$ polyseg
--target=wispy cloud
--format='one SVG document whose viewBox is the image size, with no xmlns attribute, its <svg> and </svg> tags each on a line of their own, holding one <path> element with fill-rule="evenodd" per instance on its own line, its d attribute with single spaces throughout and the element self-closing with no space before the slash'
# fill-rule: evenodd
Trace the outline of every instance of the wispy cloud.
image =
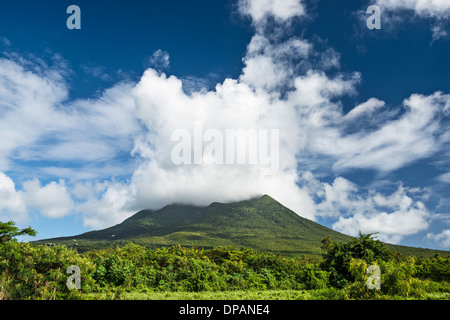
<svg viewBox="0 0 450 320">
<path fill-rule="evenodd" d="M 441 18 L 446 18 L 450 16 L 450 4 L 448 1 L 438 0 L 378 0 L 374 3 L 379 6 L 383 9 L 387 11 L 392 11 L 409 10 L 413 11 L 416 15 L 424 17 Z"/>
<path fill-rule="evenodd" d="M 444 144 L 441 138 L 445 133 L 439 121 L 444 115 L 444 107 L 450 103 L 450 95 L 445 95 L 438 91 L 434 95 L 426 96 L 415 94 L 404 101 L 405 112 L 399 118 L 390 120 L 376 130 L 360 132 L 347 135 L 336 128 L 330 128 L 317 133 L 309 139 L 311 146 L 315 151 L 335 157 L 336 161 L 334 165 L 335 169 L 342 170 L 353 168 L 374 169 L 386 172 L 392 171 L 419 160 L 430 156 L 443 148 Z M 359 106 L 352 110 L 344 120 L 351 120 L 352 116 L 360 112 L 364 108 L 366 112 L 375 110 L 378 108 L 369 108 L 366 103 L 365 107 Z M 380 101 L 375 104 L 381 106 Z"/>
<path fill-rule="evenodd" d="M 166 71 L 169 69 L 170 65 L 170 57 L 169 53 L 160 49 L 157 49 L 149 59 L 148 64 L 148 66 L 156 70 L 161 71 Z"/>
<path fill-rule="evenodd" d="M 406 20 L 414 20 L 415 18 L 428 19 L 434 22 L 431 28 L 432 34 L 432 43 L 440 39 L 446 38 L 447 36 L 446 28 L 448 28 L 448 19 L 450 16 L 450 2 L 443 0 L 377 0 L 374 4 L 372 0 L 370 4 L 378 5 L 382 11 L 382 16 L 383 24 L 391 30 L 395 29 Z"/>
</svg>

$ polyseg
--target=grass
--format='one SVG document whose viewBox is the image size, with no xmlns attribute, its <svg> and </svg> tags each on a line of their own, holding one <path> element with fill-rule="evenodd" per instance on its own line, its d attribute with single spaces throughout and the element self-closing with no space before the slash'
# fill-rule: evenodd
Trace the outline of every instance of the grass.
<svg viewBox="0 0 450 320">
<path fill-rule="evenodd" d="M 275 290 L 253 291 L 234 291 L 206 292 L 162 292 L 146 290 L 136 290 L 128 292 L 122 291 L 117 292 L 97 293 L 86 294 L 84 299 L 91 300 L 107 300 L 111 299 L 126 300 L 313 300 L 320 299 L 320 297 L 325 298 L 324 293 L 330 289 L 326 289 L 324 290 Z M 337 294 L 335 298 L 340 298 Z"/>
<path fill-rule="evenodd" d="M 275 290 L 253 291 L 227 291 L 213 292 L 209 291 L 203 292 L 168 292 L 154 291 L 146 289 L 140 290 L 124 291 L 118 290 L 99 293 L 90 293 L 83 296 L 85 300 L 179 300 L 266 300 L 270 301 L 275 300 L 343 300 L 347 299 L 345 291 L 331 288 L 326 289 L 310 290 Z M 425 300 L 450 300 L 450 292 L 434 292 L 426 294 Z M 408 299 L 407 297 L 384 296 L 383 299 L 389 300 Z"/>
</svg>

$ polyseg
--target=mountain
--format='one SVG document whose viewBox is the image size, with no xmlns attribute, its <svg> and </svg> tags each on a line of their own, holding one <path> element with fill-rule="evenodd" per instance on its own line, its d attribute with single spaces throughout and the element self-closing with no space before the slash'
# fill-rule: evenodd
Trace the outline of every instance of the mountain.
<svg viewBox="0 0 450 320">
<path fill-rule="evenodd" d="M 265 195 L 254 199 L 232 203 L 221 203 L 215 202 L 205 207 L 180 204 L 168 205 L 159 210 L 142 210 L 119 224 L 102 230 L 88 232 L 75 236 L 40 240 L 35 243 L 58 243 L 76 247 L 80 251 L 121 245 L 130 241 L 144 246 L 151 247 L 171 246 L 175 245 L 201 247 L 206 249 L 221 246 L 247 247 L 260 251 L 269 251 L 291 256 L 298 256 L 304 254 L 317 255 L 321 253 L 321 240 L 329 234 L 333 240 L 346 242 L 351 237 L 335 231 L 298 215 L 269 196 Z M 397 246 L 398 251 L 402 251 L 402 246 Z"/>
</svg>

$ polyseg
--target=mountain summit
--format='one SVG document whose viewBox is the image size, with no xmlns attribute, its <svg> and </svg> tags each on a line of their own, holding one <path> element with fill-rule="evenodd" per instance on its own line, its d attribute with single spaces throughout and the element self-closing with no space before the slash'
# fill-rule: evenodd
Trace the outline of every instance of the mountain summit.
<svg viewBox="0 0 450 320">
<path fill-rule="evenodd" d="M 246 247 L 261 251 L 277 252 L 290 255 L 309 254 L 320 254 L 321 239 L 329 235 L 335 240 L 345 241 L 351 238 L 298 215 L 269 196 L 265 195 L 258 198 L 232 203 L 221 203 L 215 202 L 205 207 L 180 204 L 174 204 L 168 205 L 158 210 L 142 210 L 119 224 L 102 230 L 88 232 L 72 237 L 57 238 L 38 241 L 43 242 L 64 243 L 70 246 L 77 245 L 78 249 L 84 250 L 119 245 L 127 240 L 141 245 L 156 247 L 177 245 L 210 248 L 222 246 Z"/>
</svg>

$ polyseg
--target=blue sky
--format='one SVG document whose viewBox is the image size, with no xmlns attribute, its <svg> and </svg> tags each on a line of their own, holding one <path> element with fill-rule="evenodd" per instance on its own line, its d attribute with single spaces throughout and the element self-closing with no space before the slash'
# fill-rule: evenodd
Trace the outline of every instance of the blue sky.
<svg viewBox="0 0 450 320">
<path fill-rule="evenodd" d="M 450 5 L 436 0 L 357 0 L 338 4 L 334 0 L 133 1 L 18 1 L 3 3 L 0 17 L 0 220 L 15 220 L 19 226 L 33 226 L 41 238 L 71 235 L 116 224 L 143 208 L 157 209 L 171 202 L 182 202 L 204 205 L 214 201 L 238 201 L 266 192 L 301 215 L 347 234 L 374 232 L 384 241 L 422 247 L 450 249 L 450 163 L 449 159 L 450 81 Z M 178 129 L 191 130 L 200 121 L 207 128 L 224 132 L 229 129 L 279 129 L 279 169 L 277 174 L 262 177 L 259 165 L 176 165 L 171 161 L 172 133 Z M 81 8 L 81 30 L 69 30 L 66 25 L 68 6 L 74 4 Z M 366 28 L 367 7 L 376 4 L 381 10 L 381 30 Z"/>
</svg>

